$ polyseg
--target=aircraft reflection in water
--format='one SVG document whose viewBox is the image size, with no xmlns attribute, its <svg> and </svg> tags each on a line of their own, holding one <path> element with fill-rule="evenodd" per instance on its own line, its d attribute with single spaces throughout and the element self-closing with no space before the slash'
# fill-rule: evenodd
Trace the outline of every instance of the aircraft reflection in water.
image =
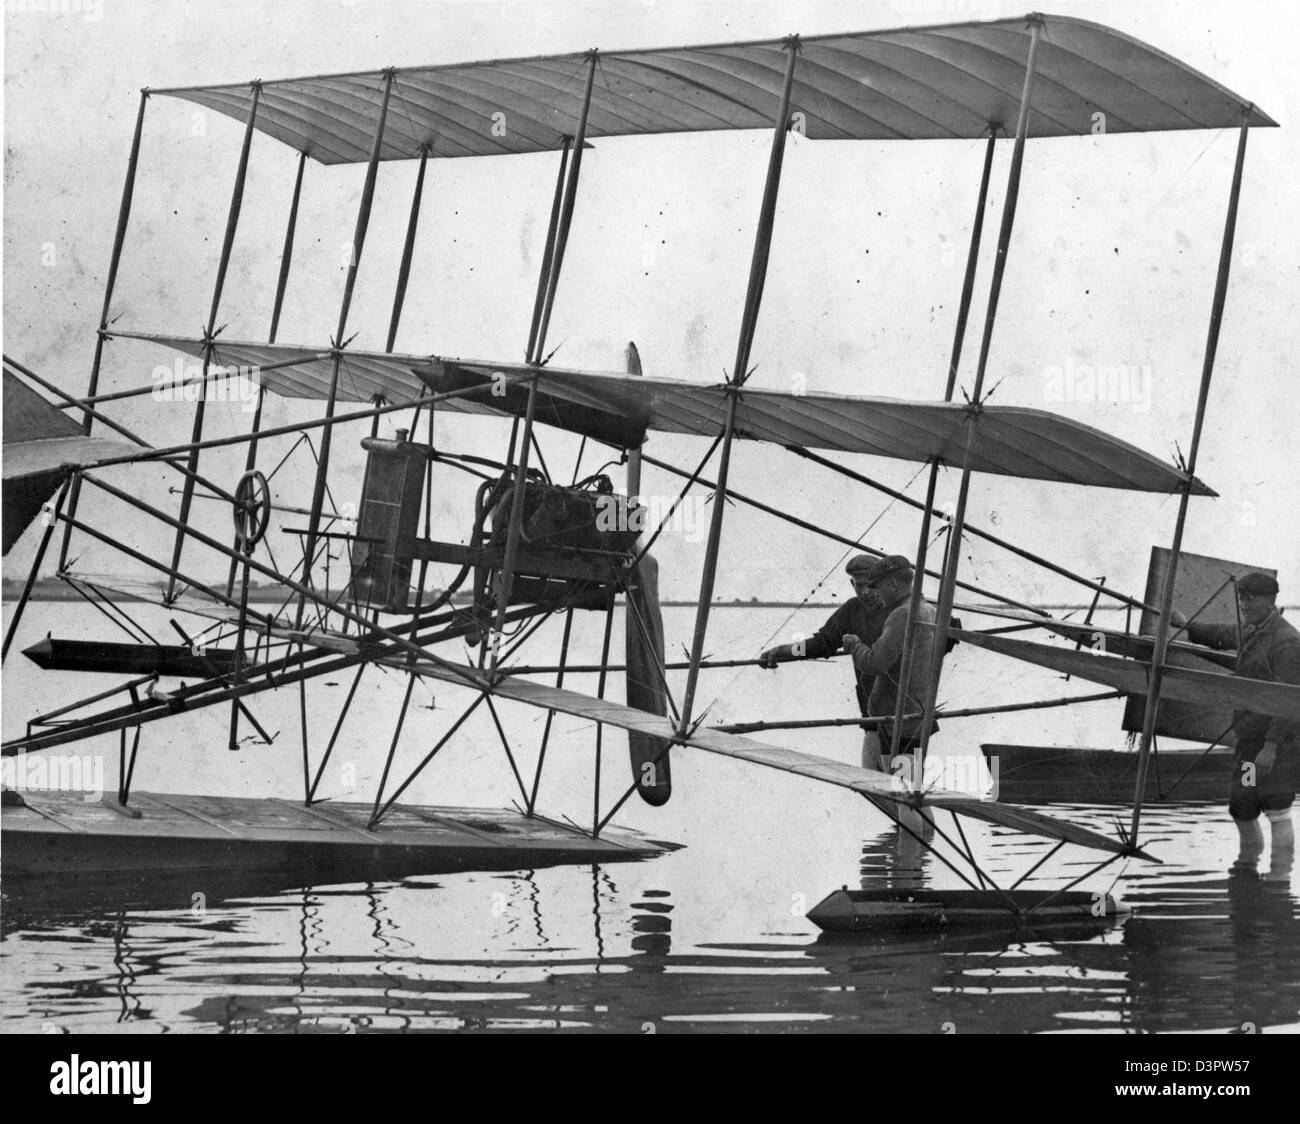
<svg viewBox="0 0 1300 1124">
<path fill-rule="evenodd" d="M 1191 868 L 1133 879 L 1124 895 L 1135 915 L 1107 930 L 943 932 L 848 937 L 766 930 L 754 917 L 735 916 L 736 942 L 691 939 L 701 923 L 697 905 L 661 887 L 658 863 L 641 881 L 627 868 L 595 867 L 268 893 L 262 900 L 222 900 L 213 893 L 204 909 L 28 911 L 18 928 L 6 912 L 7 979 L 25 981 L 8 992 L 9 1028 L 40 1027 L 69 1031 L 129 1023 L 172 1029 L 216 1028 L 224 1032 L 552 1029 L 670 1032 L 691 1029 L 793 1029 L 956 1033 L 1088 1029 L 1244 1032 L 1294 1026 L 1300 1006 L 1300 928 L 1291 896 Z M 891 828 L 867 840 L 859 855 L 863 888 L 905 888 L 945 878 L 930 851 Z M 53 971 L 49 953 L 58 941 L 78 949 Z M 1008 836 L 996 849 L 1011 857 L 1019 842 Z"/>
</svg>

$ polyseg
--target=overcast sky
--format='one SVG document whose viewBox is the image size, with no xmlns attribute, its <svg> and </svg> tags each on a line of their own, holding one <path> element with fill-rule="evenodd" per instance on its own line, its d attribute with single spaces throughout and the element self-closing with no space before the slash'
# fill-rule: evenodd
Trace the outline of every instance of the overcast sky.
<svg viewBox="0 0 1300 1124">
<path fill-rule="evenodd" d="M 4 351 L 73 391 L 84 392 L 139 89 L 567 51 L 711 42 L 1018 15 L 1024 9 L 997 3 L 669 3 L 166 2 L 13 0 L 5 14 Z M 1031 141 L 989 370 L 996 403 L 1051 409 L 1115 433 L 1166 459 L 1189 441 L 1236 136 L 1233 131 Z M 817 142 L 790 138 L 769 276 L 753 357 L 755 385 L 785 389 L 800 375 L 810 391 L 941 398 L 982 155 L 981 142 Z M 1186 549 L 1278 568 L 1287 602 L 1300 584 L 1300 458 L 1296 458 L 1297 140 L 1292 128 L 1300 7 L 1287 3 L 1056 3 L 1048 10 L 1100 21 L 1155 45 L 1254 101 L 1283 125 L 1251 134 L 1231 287 L 1198 472 L 1223 498 L 1193 501 Z M 550 338 L 557 364 L 619 370 L 626 340 L 637 341 L 647 374 L 716 383 L 733 359 L 769 139 L 761 132 L 599 140 L 588 154 Z M 521 358 L 554 180 L 554 155 L 432 162 L 398 350 L 512 360 Z M 135 203 L 113 311 L 118 327 L 197 335 L 206 315 L 242 126 L 174 99 L 150 100 Z M 969 520 L 1110 584 L 1140 594 L 1152 545 L 1169 545 L 1177 502 L 1171 498 L 976 477 Z M 294 267 L 279 339 L 321 345 L 334 330 L 343 276 L 338 248 L 351 237 L 362 169 L 308 166 Z M 775 449 L 740 447 L 733 465 L 733 486 L 889 551 L 915 551 L 915 516 Z M 227 338 L 265 339 L 296 154 L 259 133 L 221 317 Z M 843 548 L 736 507 L 725 530 L 718 597 L 801 599 L 839 561 Z M 359 347 L 382 348 L 415 168 L 411 164 L 383 164 L 351 322 Z M 978 542 L 964 576 L 1024 599 L 1082 600 L 1077 589 Z M 1051 401 L 1052 374 L 1087 364 L 1129 367 L 1135 378 L 1116 402 Z M 141 401 L 114 413 L 157 443 L 187 440 L 192 406 Z M 667 536 L 660 550 L 668 596 L 690 596 L 699 583 L 700 534 Z M 140 385 L 166 355 L 145 344 L 111 343 L 100 390 Z M 506 425 L 439 419 L 443 447 L 504 453 Z M 981 318 L 1010 144 L 998 154 L 973 322 Z M 463 488 L 438 482 L 437 536 L 459 541 L 466 532 Z M 920 498 L 919 465 L 840 458 Z M 282 503 L 307 506 L 309 467 L 298 457 L 276 480 Z M 334 485 L 340 502 L 357 498 L 361 459 L 349 434 Z M 691 467 L 707 442 L 655 435 L 648 449 Z M 166 536 L 125 512 L 113 524 L 125 537 L 166 550 Z M 168 505 L 167 477 L 158 468 L 132 470 L 132 487 Z M 243 452 L 206 456 L 204 470 L 233 487 Z M 3 562 L 6 577 L 25 574 L 36 538 L 30 532 Z M 212 435 L 248 424 L 237 404 L 210 410 Z M 230 516 L 218 503 L 196 504 L 196 522 L 226 534 Z M 561 434 L 543 446 L 567 476 L 577 446 Z M 83 568 L 103 571 L 121 565 L 110 552 L 82 548 Z M 274 403 L 267 425 L 310 416 L 305 404 Z M 676 481 L 649 471 L 646 490 L 673 495 Z M 962 383 L 972 381 L 978 338 L 968 341 Z M 224 562 L 195 559 L 200 573 L 224 573 Z"/>
</svg>

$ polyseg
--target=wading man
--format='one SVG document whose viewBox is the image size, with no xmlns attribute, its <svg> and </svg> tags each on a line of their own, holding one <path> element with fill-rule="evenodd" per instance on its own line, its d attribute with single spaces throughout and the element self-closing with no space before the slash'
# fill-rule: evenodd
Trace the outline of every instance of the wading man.
<svg viewBox="0 0 1300 1124">
<path fill-rule="evenodd" d="M 893 745 L 893 724 L 899 693 L 910 599 L 914 570 L 909 560 L 901 555 L 891 555 L 877 561 L 867 575 L 867 583 L 878 595 L 887 613 L 882 631 L 876 640 L 850 633 L 842 636 L 842 644 L 851 655 L 859 678 L 870 680 L 868 715 L 886 720 L 879 728 L 881 746 L 887 750 Z M 918 606 L 917 621 L 911 633 L 911 669 L 899 740 L 899 753 L 913 754 L 920 745 L 924 710 L 934 688 L 931 672 L 933 637 L 934 609 L 923 599 Z M 878 761 L 865 767 L 883 768 L 883 761 Z M 930 733 L 939 727 L 936 721 Z"/>
<path fill-rule="evenodd" d="M 1289 885 L 1294 855 L 1294 829 L 1291 814 L 1300 766 L 1300 722 L 1239 710 L 1234 713 L 1236 752 L 1228 808 L 1240 834 L 1240 851 L 1230 873 L 1255 878 L 1264 843 L 1259 817 L 1262 811 L 1270 822 L 1271 838 L 1270 866 L 1264 880 Z M 1267 574 L 1252 572 L 1236 583 L 1241 624 L 1188 623 L 1183 615 L 1174 611 L 1170 618 L 1176 627 L 1184 626 L 1191 641 L 1219 649 L 1237 649 L 1234 675 L 1300 686 L 1300 631 L 1283 619 L 1276 605 L 1278 582 Z"/>
<path fill-rule="evenodd" d="M 774 669 L 778 662 L 829 657 L 840 652 L 844 635 L 852 634 L 869 643 L 879 639 L 889 612 L 869 580 L 877 560 L 869 555 L 857 555 L 845 566 L 855 593 L 853 599 L 840 606 L 811 638 L 771 648 L 763 652 L 759 660 L 761 668 Z M 878 733 L 873 728 L 865 728 L 862 753 L 863 767 L 880 768 L 880 745 Z M 873 684 L 871 677 L 857 673 L 856 689 L 861 715 L 869 716 L 869 699 Z"/>
</svg>

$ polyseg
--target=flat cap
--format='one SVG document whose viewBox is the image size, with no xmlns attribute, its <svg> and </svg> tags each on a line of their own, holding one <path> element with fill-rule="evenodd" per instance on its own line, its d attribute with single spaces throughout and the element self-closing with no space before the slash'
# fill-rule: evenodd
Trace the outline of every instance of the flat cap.
<svg viewBox="0 0 1300 1124">
<path fill-rule="evenodd" d="M 869 574 L 877 561 L 874 557 L 864 554 L 858 554 L 849 560 L 845 568 L 847 573 L 854 576 L 861 574 Z"/>
<path fill-rule="evenodd" d="M 874 565 L 868 573 L 868 580 L 873 586 L 886 578 L 898 573 L 912 570 L 912 562 L 903 555 L 889 555 L 875 561 Z"/>
<path fill-rule="evenodd" d="M 1237 592 L 1252 595 L 1276 595 L 1279 591 L 1279 586 L 1276 579 L 1264 573 L 1256 571 L 1247 574 L 1237 582 Z"/>
</svg>

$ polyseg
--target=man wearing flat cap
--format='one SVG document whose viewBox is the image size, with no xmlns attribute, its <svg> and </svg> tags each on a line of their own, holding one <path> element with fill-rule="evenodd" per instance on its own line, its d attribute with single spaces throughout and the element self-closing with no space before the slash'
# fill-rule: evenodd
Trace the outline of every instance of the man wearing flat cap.
<svg viewBox="0 0 1300 1124">
<path fill-rule="evenodd" d="M 872 556 L 860 554 L 849 560 L 845 568 L 854 589 L 854 597 L 836 609 L 821 628 L 809 639 L 771 648 L 763 652 L 759 660 L 761 667 L 773 670 L 779 662 L 803 659 L 826 658 L 840 652 L 844 635 L 853 634 L 871 643 L 881 636 L 888 612 L 869 579 L 877 560 Z M 860 713 L 868 717 L 872 678 L 855 675 L 855 681 Z M 865 731 L 863 751 L 864 763 L 869 756 L 877 760 L 879 756 L 878 736 L 872 728 Z"/>
<path fill-rule="evenodd" d="M 849 634 L 842 638 L 844 646 L 851 653 L 858 676 L 872 680 L 867 709 L 870 715 L 891 720 L 880 727 L 880 738 L 883 748 L 892 745 L 892 720 L 896 711 L 904 653 L 904 646 L 914 573 L 910 560 L 898 554 L 878 559 L 867 575 L 868 585 L 878 593 L 888 614 L 878 639 Z M 934 687 L 931 675 L 934 634 L 932 628 L 914 627 L 910 641 L 912 657 L 907 700 L 903 708 L 904 716 L 924 713 Z M 905 717 L 900 728 L 900 753 L 913 753 L 920 745 L 923 723 L 920 717 Z M 933 607 L 923 600 L 918 605 L 917 623 L 931 626 L 935 620 Z M 934 723 L 930 733 L 939 727 Z"/>
<path fill-rule="evenodd" d="M 1270 822 L 1271 836 L 1270 868 L 1263 878 L 1268 882 L 1289 885 L 1294 855 L 1294 829 L 1291 814 L 1300 766 L 1300 722 L 1238 709 L 1234 714 L 1236 754 L 1228 807 L 1240 833 L 1240 851 L 1230 873 L 1254 878 L 1264 843 L 1259 817 L 1262 811 Z M 1279 583 L 1267 573 L 1251 572 L 1236 582 L 1240 624 L 1189 623 L 1176 611 L 1170 617 L 1176 627 L 1184 626 L 1191 641 L 1218 649 L 1237 649 L 1234 675 L 1300 686 L 1300 632 L 1283 618 L 1276 605 Z"/>
</svg>

